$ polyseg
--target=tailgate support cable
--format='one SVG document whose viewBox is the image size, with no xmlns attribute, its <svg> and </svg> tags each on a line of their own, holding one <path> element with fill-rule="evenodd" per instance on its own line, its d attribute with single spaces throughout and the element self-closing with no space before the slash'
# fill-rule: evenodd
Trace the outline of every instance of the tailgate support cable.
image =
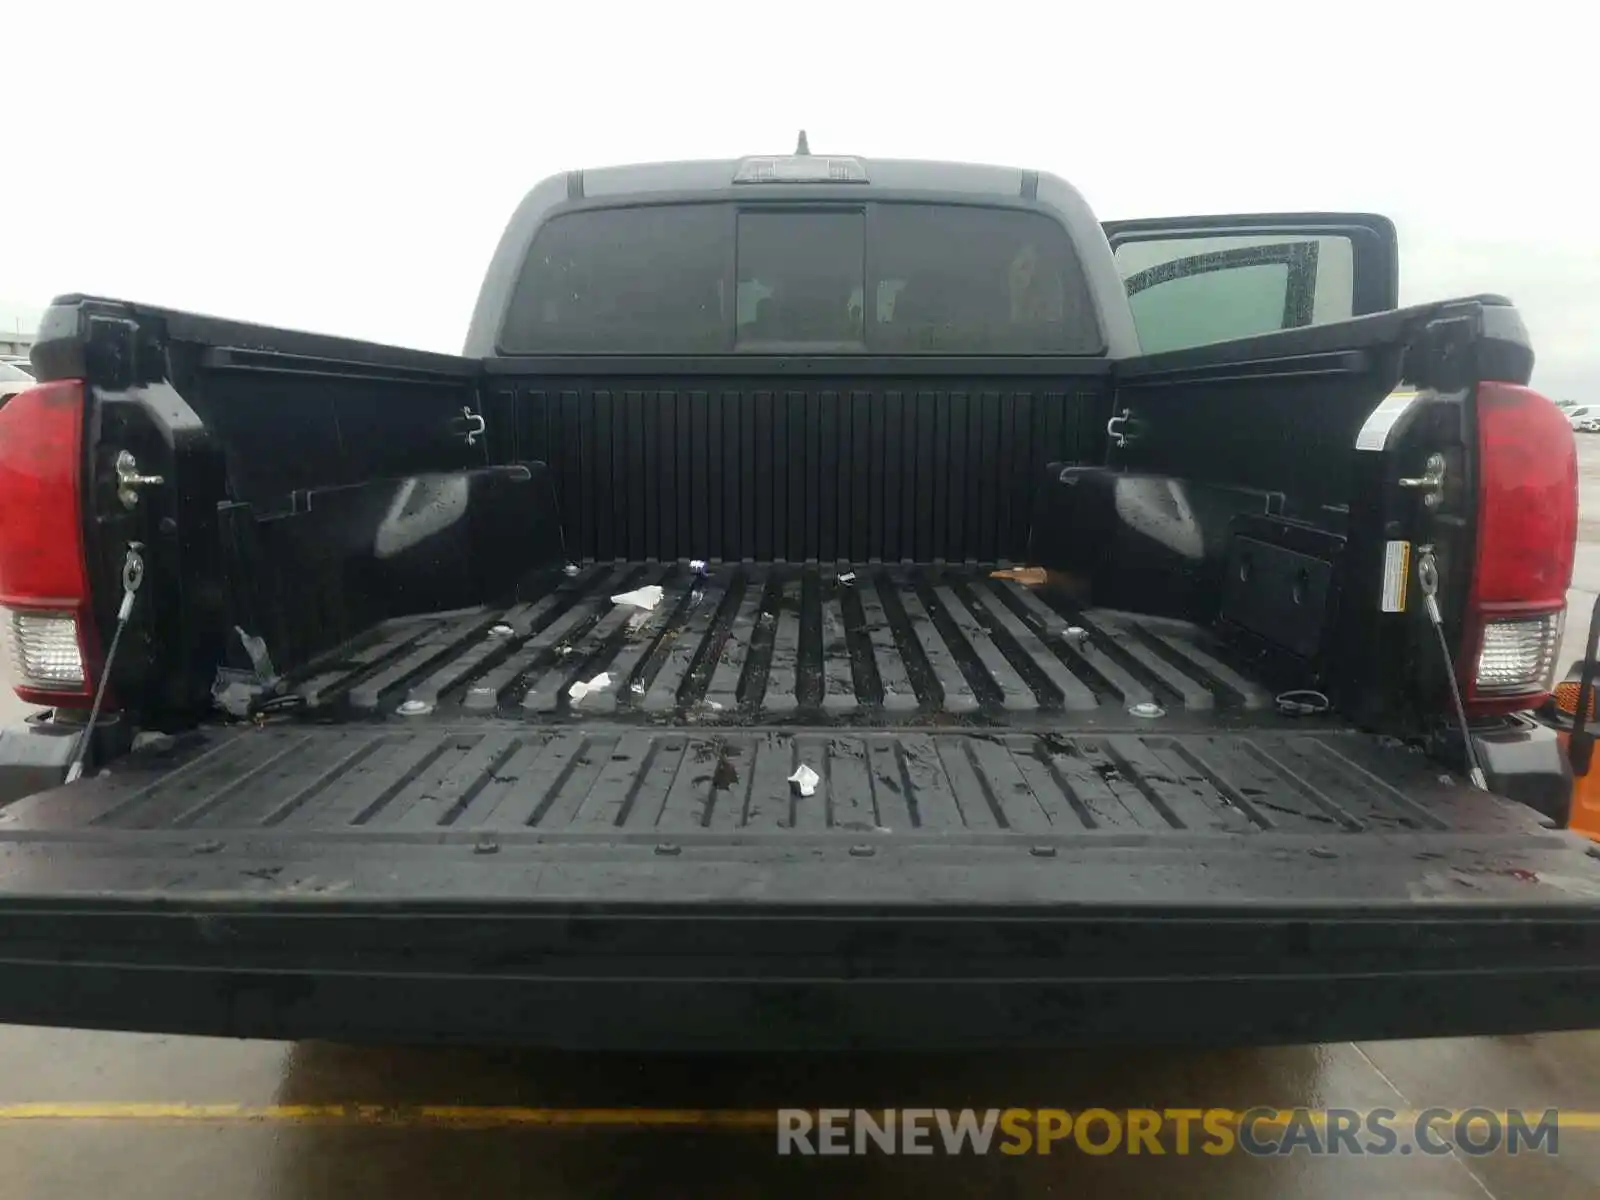
<svg viewBox="0 0 1600 1200">
<path fill-rule="evenodd" d="M 117 613 L 115 629 L 102 667 L 93 702 L 87 722 L 78 737 L 72 760 L 66 772 L 65 782 L 70 783 L 80 778 L 83 773 L 93 731 L 102 707 L 117 649 L 132 612 L 135 596 L 142 582 L 145 566 L 140 543 L 132 541 L 129 545 L 122 572 L 123 596 Z"/>
<path fill-rule="evenodd" d="M 1436 595 L 1439 579 L 1437 567 L 1431 546 L 1420 546 L 1417 562 L 1417 575 L 1427 617 L 1435 632 L 1444 662 L 1456 716 L 1461 730 L 1470 779 L 1473 785 L 1481 790 L 1488 791 L 1486 776 L 1479 764 L 1441 614 Z"/>
</svg>

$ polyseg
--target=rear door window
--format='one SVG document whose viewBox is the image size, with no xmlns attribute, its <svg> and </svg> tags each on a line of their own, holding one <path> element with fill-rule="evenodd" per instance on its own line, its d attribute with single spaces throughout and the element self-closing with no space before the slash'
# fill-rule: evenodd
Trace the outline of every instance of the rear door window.
<svg viewBox="0 0 1600 1200">
<path fill-rule="evenodd" d="M 933 204 L 858 204 L 805 206 L 706 204 L 590 210 L 556 216 L 539 232 L 516 290 L 501 341 L 506 353 L 601 352 L 623 353 L 776 352 L 1094 355 L 1105 347 L 1071 240 L 1057 221 L 1029 211 Z"/>
<path fill-rule="evenodd" d="M 1142 350 L 1151 353 L 1348 319 L 1353 315 L 1353 250 L 1350 238 L 1339 236 L 1252 235 L 1158 238 L 1123 242 L 1116 247 L 1115 258 L 1127 291 Z"/>
</svg>

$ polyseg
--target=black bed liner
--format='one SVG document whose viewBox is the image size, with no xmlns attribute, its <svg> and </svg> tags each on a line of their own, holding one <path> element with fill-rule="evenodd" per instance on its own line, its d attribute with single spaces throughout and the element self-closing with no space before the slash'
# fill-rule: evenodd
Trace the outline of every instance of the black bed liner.
<svg viewBox="0 0 1600 1200">
<path fill-rule="evenodd" d="M 586 566 L 569 580 L 556 571 L 527 582 L 530 599 L 510 607 L 395 620 L 309 672 L 298 687 L 312 707 L 345 708 L 364 714 L 396 712 L 404 703 L 438 713 L 518 715 L 543 720 L 585 717 L 722 724 L 1061 726 L 1064 715 L 1074 726 L 1126 725 L 1132 706 L 1153 703 L 1174 716 L 1270 710 L 1271 696 L 1232 664 L 1202 630 L 1187 623 L 1076 607 L 1058 585 L 1035 587 L 992 577 L 989 568 L 902 565 L 810 566 L 715 564 L 703 579 L 684 564 L 617 563 Z M 662 601 L 651 611 L 612 603 L 611 596 L 652 586 L 662 588 Z M 570 686 L 605 673 L 608 686 L 573 703 Z"/>
<path fill-rule="evenodd" d="M 1263 1043 L 1586 1028 L 1600 1023 L 1600 864 L 1576 835 L 1550 828 L 1530 810 L 1444 780 L 1420 757 L 1351 733 L 1252 732 L 1208 735 L 657 729 L 601 721 L 556 728 L 489 718 L 440 728 L 272 728 L 208 733 L 132 757 L 112 772 L 12 804 L 0 814 L 0 1021 L 277 1038 L 486 1042 L 635 1051 L 1058 1046 L 1104 1042 Z M 785 777 L 801 761 L 822 777 L 815 795 L 795 795 Z"/>
<path fill-rule="evenodd" d="M 865 568 L 845 587 L 830 568 L 715 568 L 699 599 L 687 567 L 591 566 L 512 607 L 396 621 L 303 681 L 304 707 L 142 748 L 101 773 L 0 808 L 0 1021 L 284 1038 L 509 1042 L 589 1050 L 939 1048 L 1128 1042 L 1267 1042 L 1527 1031 L 1600 1025 L 1600 862 L 1586 842 L 1525 807 L 1463 785 L 1420 754 L 1320 719 L 1287 719 L 1194 627 L 1090 611 L 971 569 Z M 655 581 L 667 598 L 643 618 L 607 598 Z M 568 687 L 603 670 L 613 686 L 572 704 Z M 819 777 L 810 796 L 789 782 L 802 764 Z M 1127 711 L 1143 701 L 1166 710 L 1151 720 Z"/>
<path fill-rule="evenodd" d="M 923 898 L 870 865 L 898 855 L 906 865 L 990 853 L 1000 862 L 1110 861 L 1129 849 L 1148 872 L 1044 871 L 1045 891 L 1013 900 L 1115 902 L 1135 896 L 1187 897 L 1194 855 L 1235 856 L 1249 868 L 1209 877 L 1204 891 L 1221 902 L 1409 899 L 1470 859 L 1472 871 L 1512 871 L 1517 899 L 1568 897 L 1521 878 L 1553 855 L 1564 877 L 1600 879 L 1600 863 L 1533 809 L 1468 787 L 1418 751 L 1317 718 L 1286 717 L 1193 625 L 1073 608 L 1048 588 L 1030 589 L 971 568 L 858 568 L 847 586 L 829 568 L 727 567 L 700 581 L 684 566 L 591 565 L 511 607 L 399 620 L 322 667 L 300 687 L 307 704 L 274 711 L 254 723 L 207 727 L 130 754 L 99 775 L 0 808 L 0 851 L 52 844 L 94 857 L 164 865 L 148 886 L 178 892 L 203 875 L 208 890 L 274 891 L 310 858 L 338 863 L 348 889 L 386 877 L 383 893 L 407 896 L 419 877 L 366 866 L 399 854 L 438 864 L 443 894 L 466 899 L 504 873 L 481 869 L 488 856 L 578 847 L 690 858 L 701 850 L 740 870 L 768 855 L 846 854 L 848 887 L 813 897 L 836 902 Z M 611 603 L 612 594 L 653 583 L 666 598 L 652 613 Z M 569 685 L 606 671 L 611 686 L 573 702 Z M 995 898 L 971 859 L 974 902 Z M 790 780 L 802 766 L 817 776 L 810 795 Z M 219 864 L 257 856 L 234 878 Z M 1128 712 L 1146 702 L 1164 714 L 1150 719 Z M 1178 856 L 1157 871 L 1155 854 Z"/>
<path fill-rule="evenodd" d="M 154 830 L 224 831 L 280 839 L 425 840 L 483 833 L 526 840 L 735 833 L 746 839 L 803 833 L 918 836 L 1160 839 L 1192 835 L 1295 836 L 1333 843 L 1362 835 L 1500 835 L 1542 828 L 1532 811 L 1464 788 L 1414 752 L 1384 748 L 1361 734 L 1268 732 L 1178 735 L 789 730 L 669 731 L 602 723 L 534 728 L 488 721 L 454 726 L 316 728 L 297 726 L 197 733 L 167 749 L 130 756 L 104 777 L 9 807 L 3 835 L 72 828 L 84 836 Z M 789 781 L 801 765 L 819 777 L 809 797 Z"/>
</svg>

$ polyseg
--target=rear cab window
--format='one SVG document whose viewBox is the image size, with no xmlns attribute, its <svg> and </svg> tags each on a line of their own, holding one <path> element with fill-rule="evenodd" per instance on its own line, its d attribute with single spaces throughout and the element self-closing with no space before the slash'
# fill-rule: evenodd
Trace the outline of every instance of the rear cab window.
<svg viewBox="0 0 1600 1200">
<path fill-rule="evenodd" d="M 1060 223 L 1038 212 L 1011 208 L 881 201 L 863 204 L 671 204 L 583 210 L 557 215 L 539 231 L 514 293 L 500 342 L 503 353 L 621 353 L 782 352 L 979 355 L 1098 355 L 1105 349 L 1095 310 L 1070 240 Z"/>
</svg>

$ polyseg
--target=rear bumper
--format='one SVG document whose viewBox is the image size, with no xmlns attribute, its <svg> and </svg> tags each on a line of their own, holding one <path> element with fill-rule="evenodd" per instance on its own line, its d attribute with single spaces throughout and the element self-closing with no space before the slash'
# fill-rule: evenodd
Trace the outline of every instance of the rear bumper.
<svg viewBox="0 0 1600 1200">
<path fill-rule="evenodd" d="M 77 749 L 86 714 L 64 714 L 43 711 L 33 713 L 16 723 L 0 726 L 0 806 L 61 785 Z M 130 732 L 118 713 L 102 713 L 92 733 L 88 756 L 89 767 L 118 758 L 129 750 Z"/>
<path fill-rule="evenodd" d="M 1491 791 L 1527 805 L 1561 827 L 1567 827 L 1572 820 L 1573 777 L 1563 744 L 1556 731 L 1525 714 L 1516 714 L 1491 727 L 1474 730 L 1473 740 L 1477 758 L 1485 771 Z"/>
<path fill-rule="evenodd" d="M 0 726 L 0 805 L 58 786 L 63 781 L 76 745 L 78 731 L 52 722 L 39 715 L 34 715 L 16 724 Z"/>
<path fill-rule="evenodd" d="M 1600 917 L 1591 906 L 1571 911 L 1249 912 L 827 912 L 552 909 L 537 912 L 490 908 L 351 910 L 328 906 L 11 905 L 0 919 L 0 1022 L 286 1039 L 522 1045 L 588 1051 L 930 1050 L 1106 1044 L 1273 1044 L 1353 1039 L 1500 1034 L 1600 1026 Z"/>
</svg>

